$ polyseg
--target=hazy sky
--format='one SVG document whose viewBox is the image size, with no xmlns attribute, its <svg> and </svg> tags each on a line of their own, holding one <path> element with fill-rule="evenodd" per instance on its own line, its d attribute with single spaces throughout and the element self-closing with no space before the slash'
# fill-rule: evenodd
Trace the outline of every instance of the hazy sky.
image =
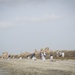
<svg viewBox="0 0 75 75">
<path fill-rule="evenodd" d="M 14 53 L 18 53 L 27 51 L 31 51 L 31 53 L 35 49 L 40 50 L 38 49 L 48 47 L 52 50 L 63 49 L 72 50 L 74 49 L 75 51 L 75 0 L 0 0 L 0 54 L 6 51 L 12 54 Z"/>
</svg>

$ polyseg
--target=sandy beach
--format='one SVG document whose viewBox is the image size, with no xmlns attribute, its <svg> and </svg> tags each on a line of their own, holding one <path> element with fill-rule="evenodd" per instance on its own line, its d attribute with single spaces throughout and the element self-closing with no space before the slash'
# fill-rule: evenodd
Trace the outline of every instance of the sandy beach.
<svg viewBox="0 0 75 75">
<path fill-rule="evenodd" d="M 30 59 L 29 60 L 27 59 L 20 59 L 22 60 L 18 59 L 12 59 L 8 60 L 4 59 L 0 59 L 0 75 L 75 75 L 75 60 L 57 60 L 53 62 L 52 63 L 49 59 L 44 61 L 43 61 L 39 59 L 35 61 L 34 61 Z"/>
</svg>

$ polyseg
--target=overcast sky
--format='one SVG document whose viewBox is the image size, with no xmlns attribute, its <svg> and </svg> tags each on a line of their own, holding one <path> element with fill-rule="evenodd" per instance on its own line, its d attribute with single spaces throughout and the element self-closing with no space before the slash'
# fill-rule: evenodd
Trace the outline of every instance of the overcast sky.
<svg viewBox="0 0 75 75">
<path fill-rule="evenodd" d="M 52 50 L 64 49 L 69 50 L 75 50 L 75 0 L 0 0 L 0 55 L 1 53 L 6 51 L 12 54 L 15 53 L 17 53 L 29 51 L 31 52 L 35 50 L 33 49 L 37 49 L 38 50 L 42 48 L 48 47 Z"/>
</svg>

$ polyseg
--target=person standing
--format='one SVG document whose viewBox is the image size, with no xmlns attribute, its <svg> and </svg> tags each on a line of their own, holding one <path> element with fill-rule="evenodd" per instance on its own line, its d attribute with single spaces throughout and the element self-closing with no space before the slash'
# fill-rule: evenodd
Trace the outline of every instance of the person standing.
<svg viewBox="0 0 75 75">
<path fill-rule="evenodd" d="M 53 61 L 53 54 L 50 54 L 50 61 L 54 62 Z"/>
<path fill-rule="evenodd" d="M 65 55 L 63 51 L 62 54 L 63 59 Z"/>
<path fill-rule="evenodd" d="M 42 59 L 42 53 L 40 51 L 40 59 Z"/>
<path fill-rule="evenodd" d="M 45 61 L 45 58 L 43 52 L 42 55 L 42 60 Z"/>
<path fill-rule="evenodd" d="M 46 59 L 46 53 L 44 51 L 44 56 Z"/>
</svg>

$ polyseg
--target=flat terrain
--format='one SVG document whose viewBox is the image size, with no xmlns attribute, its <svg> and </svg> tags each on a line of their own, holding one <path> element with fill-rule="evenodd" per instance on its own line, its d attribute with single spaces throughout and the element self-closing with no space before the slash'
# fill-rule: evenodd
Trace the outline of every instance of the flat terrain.
<svg viewBox="0 0 75 75">
<path fill-rule="evenodd" d="M 4 59 L 0 59 L 0 75 L 75 75 L 75 60 L 57 60 L 53 62 L 52 63 L 49 59 L 44 61 L 43 61 L 39 59 L 35 61 L 34 61 L 30 59 L 20 59 L 22 60 L 18 59 L 12 59 L 8 60 Z"/>
</svg>

